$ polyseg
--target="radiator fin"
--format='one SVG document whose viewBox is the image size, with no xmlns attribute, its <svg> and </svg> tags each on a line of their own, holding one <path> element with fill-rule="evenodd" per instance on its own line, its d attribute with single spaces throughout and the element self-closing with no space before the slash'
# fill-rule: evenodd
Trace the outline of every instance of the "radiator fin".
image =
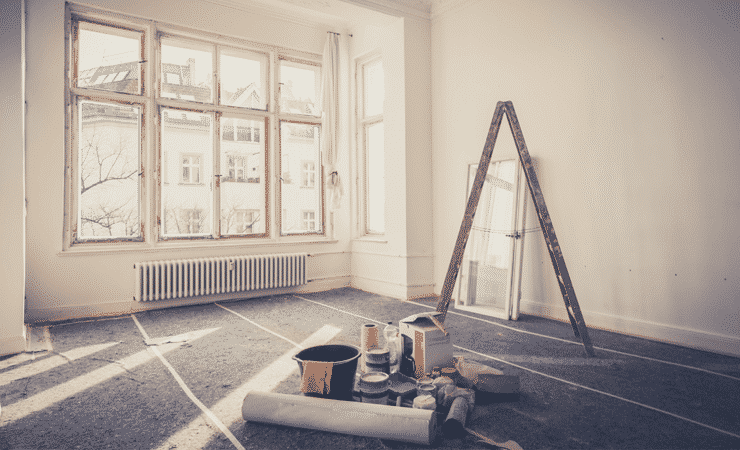
<svg viewBox="0 0 740 450">
<path fill-rule="evenodd" d="M 215 294 L 243 292 L 265 289 L 298 286 L 306 283 L 306 253 L 256 255 L 141 262 L 134 265 L 136 274 L 135 301 L 154 301 Z"/>
</svg>

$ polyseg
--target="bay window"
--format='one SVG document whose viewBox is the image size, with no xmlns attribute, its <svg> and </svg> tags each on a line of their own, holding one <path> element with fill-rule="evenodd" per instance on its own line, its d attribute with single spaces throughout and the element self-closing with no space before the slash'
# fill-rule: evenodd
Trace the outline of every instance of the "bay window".
<svg viewBox="0 0 740 450">
<path fill-rule="evenodd" d="M 319 84 L 321 78 L 320 55 L 289 51 L 275 46 L 236 41 L 144 20 L 84 11 L 70 4 L 68 35 L 68 133 L 65 247 L 81 244 L 131 241 L 153 243 L 168 240 L 236 238 L 263 238 L 305 234 L 323 234 L 324 202 L 321 175 Z M 299 183 L 290 185 L 290 172 Z"/>
</svg>

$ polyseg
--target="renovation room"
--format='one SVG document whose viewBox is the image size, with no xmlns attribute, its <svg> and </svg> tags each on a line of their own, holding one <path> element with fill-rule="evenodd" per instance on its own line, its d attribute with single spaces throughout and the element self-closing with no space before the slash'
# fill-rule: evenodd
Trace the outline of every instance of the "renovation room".
<svg viewBox="0 0 740 450">
<path fill-rule="evenodd" d="M 735 1 L 283 0 L 5 0 L 0 3 L 1 183 L 0 450 L 46 448 L 259 449 L 276 448 L 543 448 L 740 448 L 740 182 L 740 3 Z M 513 380 L 505 392 L 479 390 L 457 433 L 442 431 L 446 413 L 428 413 L 433 425 L 416 433 L 400 417 L 421 417 L 422 409 L 383 405 L 378 420 L 359 420 L 362 402 L 339 401 L 350 409 L 329 419 L 297 405 L 269 420 L 248 420 L 291 398 L 334 405 L 307 395 L 299 352 L 316 346 L 339 345 L 368 349 L 368 328 L 379 329 L 378 347 L 383 347 L 383 326 L 445 307 L 438 329 L 449 338 L 449 357 L 494 371 L 493 380 Z M 456 245 L 477 178 L 481 195 L 463 247 Z M 499 102 L 509 102 L 494 143 L 490 133 Z M 487 171 L 477 171 L 485 147 L 493 150 Z M 509 128 L 514 108 L 521 140 Z M 269 399 L 250 410 L 248 398 Z M 524 139 L 531 161 L 521 158 Z M 533 175 L 541 196 L 533 196 Z"/>
</svg>

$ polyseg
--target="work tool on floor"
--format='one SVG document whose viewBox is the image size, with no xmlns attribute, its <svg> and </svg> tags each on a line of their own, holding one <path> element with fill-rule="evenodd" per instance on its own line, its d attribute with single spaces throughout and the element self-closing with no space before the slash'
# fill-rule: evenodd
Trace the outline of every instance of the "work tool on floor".
<svg viewBox="0 0 740 450">
<path fill-rule="evenodd" d="M 444 322 L 452 295 L 464 252 L 478 204 L 491 157 L 503 116 L 506 114 L 530 191 L 564 301 L 567 313 L 576 337 L 580 338 L 588 356 L 594 356 L 594 350 L 568 273 L 559 242 L 556 236 L 534 168 L 512 102 L 508 101 L 497 103 L 484 148 L 478 167 L 456 243 L 436 310 L 442 314 L 436 318 Z"/>
</svg>

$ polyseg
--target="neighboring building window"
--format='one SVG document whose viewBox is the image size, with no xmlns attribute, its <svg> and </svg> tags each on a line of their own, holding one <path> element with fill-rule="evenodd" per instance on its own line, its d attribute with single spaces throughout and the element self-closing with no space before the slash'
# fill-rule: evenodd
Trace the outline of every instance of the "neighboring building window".
<svg viewBox="0 0 740 450">
<path fill-rule="evenodd" d="M 308 188 L 315 188 L 316 169 L 314 161 L 304 161 L 302 164 L 302 186 Z"/>
<path fill-rule="evenodd" d="M 201 162 L 201 156 L 197 155 L 183 155 L 182 160 L 182 183 L 187 184 L 200 184 Z"/>
<path fill-rule="evenodd" d="M 316 213 L 313 211 L 302 211 L 302 225 L 304 230 L 309 231 L 316 231 Z"/>
<path fill-rule="evenodd" d="M 245 181 L 245 157 L 241 156 L 228 156 L 228 163 L 229 167 L 228 172 L 228 181 Z"/>
<path fill-rule="evenodd" d="M 358 109 L 359 113 L 360 133 L 359 146 L 362 156 L 359 160 L 363 166 L 358 169 L 363 176 L 363 207 L 361 211 L 362 217 L 360 223 L 364 223 L 364 234 L 382 234 L 385 230 L 385 175 L 383 107 L 384 99 L 384 76 L 382 60 L 379 56 L 370 59 L 361 61 L 357 64 L 358 88 L 358 100 L 362 106 Z"/>
<path fill-rule="evenodd" d="M 222 138 L 223 140 L 234 141 L 234 129 L 233 125 L 224 125 L 222 134 Z"/>
<path fill-rule="evenodd" d="M 202 221 L 201 217 L 202 211 L 198 210 L 181 210 L 182 229 L 181 234 L 198 234 L 202 232 Z"/>
<path fill-rule="evenodd" d="M 254 232 L 256 222 L 258 222 L 259 218 L 259 210 L 238 210 L 236 213 L 236 223 L 237 227 L 236 231 L 240 234 L 250 234 Z"/>
<path fill-rule="evenodd" d="M 236 140 L 241 141 L 249 142 L 253 140 L 252 139 L 251 127 L 238 127 L 237 130 Z"/>
<path fill-rule="evenodd" d="M 322 233 L 323 199 L 319 180 L 321 169 L 319 141 L 321 122 L 318 95 L 321 76 L 320 56 L 288 59 L 281 48 L 220 39 L 192 32 L 181 35 L 166 30 L 167 25 L 123 15 L 113 15 L 68 3 L 70 22 L 67 60 L 71 61 L 67 89 L 69 143 L 65 197 L 69 206 L 65 226 L 65 248 L 86 242 L 131 240 L 151 242 L 197 236 L 218 239 L 223 234 L 268 237 L 271 223 L 277 224 L 277 234 L 304 233 L 302 210 L 315 211 L 311 233 Z M 269 218 L 268 198 L 276 199 L 273 211 L 285 211 L 286 222 Z M 267 143 L 269 129 L 278 129 L 283 140 Z M 268 74 L 276 74 L 279 92 L 271 92 Z M 309 161 L 309 165 L 292 167 L 282 161 L 287 156 L 298 163 Z M 305 191 L 298 196 L 300 185 L 319 188 Z M 145 188 L 144 180 L 154 180 L 153 189 Z M 268 161 L 279 161 L 274 169 L 268 166 Z M 151 219 L 144 223 L 142 211 Z M 296 182 L 289 185 L 291 172 Z"/>
</svg>

